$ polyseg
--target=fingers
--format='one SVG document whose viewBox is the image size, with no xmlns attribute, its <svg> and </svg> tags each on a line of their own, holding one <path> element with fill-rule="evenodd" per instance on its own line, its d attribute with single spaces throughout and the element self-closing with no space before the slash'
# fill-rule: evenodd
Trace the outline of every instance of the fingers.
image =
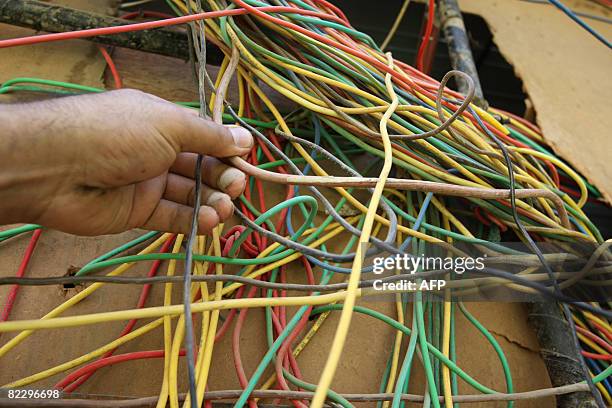
<svg viewBox="0 0 612 408">
<path fill-rule="evenodd" d="M 178 203 L 193 207 L 195 200 L 195 180 L 175 174 L 170 173 L 168 176 L 165 191 L 162 198 Z M 220 221 L 226 221 L 233 213 L 234 206 L 229 195 L 206 185 L 202 185 L 201 198 L 203 204 L 211 207 L 216 211 Z"/>
<path fill-rule="evenodd" d="M 188 206 L 164 199 L 160 200 L 150 217 L 142 227 L 149 230 L 170 232 L 187 234 L 190 233 L 193 208 Z M 220 223 L 219 217 L 214 209 L 208 206 L 202 206 L 199 211 L 198 218 L 198 234 L 208 234 L 212 232 L 212 229 Z"/>
<path fill-rule="evenodd" d="M 202 178 L 203 182 L 213 188 L 221 191 L 227 194 L 233 199 L 237 198 L 243 192 L 246 185 L 246 176 L 239 170 L 225 164 L 213 157 L 204 157 L 202 165 Z M 186 177 L 193 178 L 194 174 L 197 155 L 192 153 L 180 153 L 169 171 Z"/>
<path fill-rule="evenodd" d="M 218 157 L 242 156 L 248 153 L 254 142 L 253 137 L 247 129 L 235 126 L 224 126 L 199 117 L 196 110 L 182 107 L 152 95 L 132 89 L 122 89 L 101 94 L 95 96 L 98 106 L 104 102 L 108 105 L 107 109 L 129 114 L 130 119 L 137 125 L 153 125 L 157 130 L 176 151 L 191 152 Z M 92 98 L 90 95 L 84 98 Z"/>
<path fill-rule="evenodd" d="M 222 157 L 241 156 L 247 154 L 253 145 L 254 141 L 250 132 L 245 128 L 233 126 L 226 126 L 217 124 L 212 121 L 200 118 L 194 110 L 176 106 L 174 117 L 170 120 L 164 120 L 164 125 L 170 133 L 168 134 L 164 133 L 166 137 L 171 136 L 179 145 L 182 152 L 191 152 L 218 157 Z"/>
</svg>

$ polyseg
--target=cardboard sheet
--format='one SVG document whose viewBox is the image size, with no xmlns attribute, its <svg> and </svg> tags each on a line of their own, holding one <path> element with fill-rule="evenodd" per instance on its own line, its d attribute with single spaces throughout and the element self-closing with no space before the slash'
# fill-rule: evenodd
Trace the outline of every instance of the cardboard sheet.
<svg viewBox="0 0 612 408">
<path fill-rule="evenodd" d="M 514 0 L 462 0 L 461 4 L 467 11 L 479 13 L 486 18 L 504 55 L 516 67 L 532 99 L 545 134 L 561 155 L 592 179 L 610 197 L 612 193 L 611 174 L 606 165 L 610 150 L 605 138 L 609 135 L 605 120 L 611 114 L 608 99 L 611 89 L 607 77 L 612 57 L 603 47 L 583 33 L 553 8 Z M 0 81 L 17 76 L 35 76 L 101 87 L 104 63 L 94 45 L 75 41 L 0 51 Z M 116 338 L 123 326 L 122 321 L 76 329 L 51 330 L 35 333 L 0 362 L 0 383 L 4 384 L 64 362 L 91 351 Z M 523 304 L 468 304 L 469 309 L 493 334 L 506 352 L 514 378 L 516 390 L 523 391 L 551 386 L 538 351 L 537 342 L 527 323 Z M 332 387 L 339 392 L 377 392 L 394 336 L 390 328 L 365 316 L 355 315 L 344 354 Z M 116 50 L 115 59 L 126 85 L 139 88 L 171 100 L 194 100 L 196 95 L 191 82 L 189 67 L 182 61 L 125 50 Z M 136 236 L 136 231 L 114 236 L 80 238 L 45 230 L 27 276 L 63 275 L 72 266 L 81 266 L 95 256 Z M 79 391 L 85 393 L 121 396 L 145 396 L 157 394 L 161 386 L 163 363 L 158 359 L 128 363 L 99 370 Z M 457 317 L 457 352 L 460 366 L 484 384 L 499 390 L 505 390 L 501 366 L 484 338 L 458 312 Z M 38 318 L 73 295 L 78 288 L 22 288 L 15 305 L 13 319 Z M 116 285 L 103 288 L 68 313 L 77 314 L 134 308 L 140 288 Z M 316 383 L 328 353 L 328 349 L 339 315 L 334 313 L 298 359 L 305 380 Z M 240 339 L 246 373 L 252 373 L 265 351 L 263 310 L 251 310 Z M 236 388 L 238 384 L 233 366 L 230 334 L 215 346 L 210 384 L 210 390 Z M 0 244 L 0 275 L 12 275 L 16 271 L 28 239 L 24 237 Z M 162 329 L 158 329 L 121 347 L 118 353 L 162 348 Z M 515 407 L 554 407 L 554 398 L 520 402 Z M 424 389 L 423 375 L 419 370 L 414 372 L 409 392 L 422 393 Z M 27 34 L 27 30 L 0 26 L 0 39 Z M 147 306 L 162 304 L 162 285 L 153 288 Z M 368 303 L 369 307 L 394 315 L 394 304 Z M 56 375 L 35 384 L 38 388 L 50 387 L 64 376 Z M 303 273 L 299 264 L 291 264 L 289 278 L 301 279 Z M 269 198 L 273 203 L 282 200 L 281 190 L 270 190 Z M 181 389 L 185 389 L 185 368 L 182 364 L 179 376 Z M 129 274 L 145 274 L 147 265 L 138 265 Z M 469 405 L 475 407 L 504 407 L 505 403 Z M 81 5 L 99 7 L 102 2 L 82 0 Z M 470 387 L 460 381 L 460 393 L 473 393 Z M 5 298 L 9 288 L 0 287 L 0 300 Z M 0 339 L 4 343 L 13 336 L 4 334 Z M 593 24 L 605 33 L 608 27 Z M 180 294 L 176 291 L 174 299 L 178 302 Z"/>
<path fill-rule="evenodd" d="M 609 165 L 612 149 L 610 142 L 611 131 L 607 120 L 612 114 L 610 73 L 612 69 L 612 54 L 610 50 L 553 6 L 520 0 L 460 0 L 461 10 L 482 16 L 489 25 L 499 50 L 515 69 L 517 74 L 523 81 L 525 90 L 533 104 L 537 118 L 546 139 L 552 146 L 555 152 L 595 184 L 610 203 L 612 198 L 612 169 Z M 563 3 L 575 10 L 612 18 L 612 13 L 590 0 L 570 0 Z M 612 25 L 590 19 L 584 20 L 608 39 L 612 38 Z"/>
</svg>

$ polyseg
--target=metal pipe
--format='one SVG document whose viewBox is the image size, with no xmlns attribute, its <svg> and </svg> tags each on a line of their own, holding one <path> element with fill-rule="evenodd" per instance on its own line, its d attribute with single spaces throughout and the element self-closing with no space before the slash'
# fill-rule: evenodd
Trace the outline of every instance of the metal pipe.
<svg viewBox="0 0 612 408">
<path fill-rule="evenodd" d="M 438 6 L 442 29 L 447 43 L 452 67 L 456 70 L 461 71 L 467 74 L 472 78 L 475 88 L 475 94 L 474 103 L 484 109 L 489 107 L 484 97 L 478 74 L 471 49 L 460 9 L 457 0 L 439 0 Z M 456 78 L 456 82 L 458 87 L 459 92 L 465 95 L 468 89 L 468 84 L 463 78 Z"/>
</svg>

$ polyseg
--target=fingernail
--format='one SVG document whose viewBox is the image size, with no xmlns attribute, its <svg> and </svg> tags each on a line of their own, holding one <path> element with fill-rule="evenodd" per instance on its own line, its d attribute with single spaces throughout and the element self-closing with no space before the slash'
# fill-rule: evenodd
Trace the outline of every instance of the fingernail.
<svg viewBox="0 0 612 408">
<path fill-rule="evenodd" d="M 251 134 L 247 129 L 240 127 L 230 127 L 230 131 L 232 134 L 235 143 L 238 147 L 243 148 L 250 148 L 253 143 L 253 138 Z"/>
<path fill-rule="evenodd" d="M 237 169 L 233 168 L 229 168 L 222 173 L 218 180 L 218 186 L 221 190 L 226 191 L 231 184 L 238 180 L 244 180 L 244 173 Z"/>
<path fill-rule="evenodd" d="M 218 191 L 215 191 L 211 193 L 206 202 L 207 205 L 213 206 L 213 204 L 220 201 L 226 196 L 225 194 Z"/>
</svg>

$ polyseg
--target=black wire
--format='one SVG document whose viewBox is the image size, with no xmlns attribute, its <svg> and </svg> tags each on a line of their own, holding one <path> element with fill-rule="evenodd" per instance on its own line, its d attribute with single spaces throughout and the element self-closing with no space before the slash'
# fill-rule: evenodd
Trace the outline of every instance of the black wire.
<svg viewBox="0 0 612 408">
<path fill-rule="evenodd" d="M 194 357 L 193 326 L 191 311 L 191 290 L 192 278 L 193 248 L 197 236 L 198 226 L 199 211 L 201 204 L 201 179 L 202 155 L 198 155 L 195 170 L 195 200 L 190 232 L 187 243 L 185 259 L 185 268 L 183 278 L 183 300 L 184 308 L 185 340 L 186 356 L 188 368 L 189 385 L 191 397 L 190 399 L 192 408 L 197 408 L 197 399 L 195 379 L 195 361 Z"/>
<path fill-rule="evenodd" d="M 194 344 L 194 334 L 191 310 L 191 292 L 193 257 L 193 249 L 197 235 L 198 229 L 199 213 L 201 205 L 201 192 L 202 182 L 201 175 L 203 156 L 198 154 L 196 162 L 194 177 L 195 182 L 194 199 L 194 205 L 189 236 L 188 237 L 185 256 L 185 266 L 183 278 L 183 296 L 186 356 L 191 408 L 198 408 L 197 399 L 197 393 L 195 369 Z M 205 34 L 202 28 L 198 38 L 196 31 L 196 27 L 200 24 L 192 23 L 189 26 L 192 39 L 191 43 L 192 47 L 190 51 L 190 59 L 194 75 L 197 71 L 199 74 L 196 78 L 196 82 L 199 90 L 200 108 L 200 117 L 205 112 L 206 106 L 203 88 L 204 84 L 200 82 L 201 71 L 205 69 Z M 192 14 L 191 1 L 187 1 L 188 14 Z M 196 72 L 196 55 L 200 66 Z M 199 48 L 195 48 L 198 43 Z M 200 6 L 199 0 L 197 5 Z"/>
<path fill-rule="evenodd" d="M 45 286 L 69 283 L 75 284 L 90 283 L 125 284 L 155 284 L 180 282 L 183 277 L 177 276 L 133 277 L 109 276 L 60 276 L 62 277 L 39 278 L 26 278 L 8 277 L 0 278 L 0 286 L 4 285 L 15 284 L 26 286 Z M 547 298 L 563 302 L 576 304 L 580 308 L 601 315 L 608 319 L 612 319 L 612 313 L 592 306 L 584 302 L 582 308 L 576 299 L 564 294 L 552 291 L 546 285 L 524 278 L 519 275 L 495 268 L 486 267 L 482 270 L 470 270 L 473 274 L 487 277 L 500 278 L 537 291 Z M 235 282 L 270 289 L 282 289 L 298 291 L 316 291 L 327 292 L 347 289 L 347 283 L 340 283 L 321 285 L 283 283 L 269 282 L 235 275 L 222 274 L 224 275 L 196 275 L 191 278 L 191 282 Z M 453 271 L 446 269 L 422 271 L 417 274 L 407 273 L 360 281 L 359 288 L 371 288 L 376 281 L 385 282 L 394 282 L 403 280 L 407 278 L 413 280 L 417 277 L 421 279 L 436 277 L 447 274 Z M 478 281 L 473 284 L 478 285 Z"/>
<path fill-rule="evenodd" d="M 515 181 L 513 165 L 507 148 L 501 140 L 487 128 L 475 111 L 469 106 L 469 110 L 476 119 L 480 128 L 495 142 L 502 152 L 507 168 L 510 185 L 510 200 L 513 218 L 521 235 L 527 243 L 529 247 L 538 258 L 552 282 L 553 287 L 555 294 L 561 294 L 561 290 L 553 272 L 540 249 L 535 243 L 522 223 L 519 216 L 516 205 Z M 588 367 L 584 358 L 580 352 L 581 349 L 575 326 L 570 309 L 567 303 L 562 303 L 561 307 L 565 318 L 569 327 L 570 334 L 582 369 L 591 392 L 597 403 L 600 408 L 606 408 L 602 397 L 592 380 Z"/>
</svg>

